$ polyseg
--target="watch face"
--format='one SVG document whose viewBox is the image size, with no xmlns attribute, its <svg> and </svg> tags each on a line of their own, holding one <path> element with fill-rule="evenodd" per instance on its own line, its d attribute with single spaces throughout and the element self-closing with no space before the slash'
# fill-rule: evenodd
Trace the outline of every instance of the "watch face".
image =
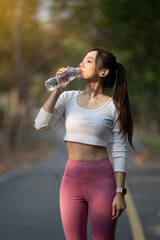
<svg viewBox="0 0 160 240">
<path fill-rule="evenodd" d="M 127 193 L 127 189 L 125 188 L 124 187 L 122 193 L 125 194 Z"/>
</svg>

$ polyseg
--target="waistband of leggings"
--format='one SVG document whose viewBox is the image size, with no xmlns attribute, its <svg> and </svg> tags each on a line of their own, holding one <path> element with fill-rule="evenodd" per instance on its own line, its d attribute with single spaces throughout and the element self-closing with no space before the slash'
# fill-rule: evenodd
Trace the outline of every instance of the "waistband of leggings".
<svg viewBox="0 0 160 240">
<path fill-rule="evenodd" d="M 77 179 L 86 180 L 101 179 L 114 177 L 114 173 L 112 165 L 109 158 L 103 160 L 95 161 L 81 161 L 73 160 L 69 158 L 67 162 L 65 170 L 64 175 Z"/>
<path fill-rule="evenodd" d="M 111 160 L 108 158 L 102 160 L 94 161 L 79 161 L 68 158 L 68 162 L 79 165 L 97 165 L 104 164 L 109 161 Z"/>
</svg>

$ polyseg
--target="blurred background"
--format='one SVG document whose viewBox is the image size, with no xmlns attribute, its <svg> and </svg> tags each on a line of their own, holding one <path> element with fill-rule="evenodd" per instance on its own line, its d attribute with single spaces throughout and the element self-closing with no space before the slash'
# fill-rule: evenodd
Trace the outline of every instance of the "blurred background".
<svg viewBox="0 0 160 240">
<path fill-rule="evenodd" d="M 34 122 L 39 110 L 51 93 L 45 89 L 44 81 L 55 75 L 59 68 L 70 66 L 77 67 L 91 47 L 100 47 L 112 52 L 116 57 L 118 61 L 126 67 L 128 91 L 134 123 L 134 134 L 133 143 L 136 149 L 136 155 L 130 147 L 128 154 L 127 188 L 130 189 L 146 236 L 148 240 L 158 240 L 160 236 L 160 211 L 159 207 L 160 193 L 159 189 L 160 179 L 160 84 L 160 69 L 159 65 L 160 41 L 160 1 L 142 0 L 59 0 L 0 0 L 0 177 L 0 208 L 1 215 L 0 224 L 0 239 L 21 239 L 25 240 L 32 239 L 64 239 L 58 204 L 59 204 L 58 193 L 60 184 L 67 158 L 67 153 L 62 138 L 64 130 L 62 122 L 53 130 L 46 132 L 39 132 L 34 129 Z M 131 240 L 133 235 L 135 240 L 144 240 L 143 230 L 140 237 L 139 222 L 131 200 L 126 197 L 128 209 L 122 216 L 117 231 L 118 240 Z M 83 90 L 85 86 L 82 81 L 75 80 L 65 90 Z M 14 175 L 14 171 L 29 165 L 31 168 L 24 168 Z M 106 95 L 113 96 L 114 86 Z M 89 236 L 91 240 L 91 230 Z"/>
<path fill-rule="evenodd" d="M 143 0 L 139 1 L 117 0 L 113 1 L 109 0 L 36 0 L 0 0 L 0 173 L 1 175 L 11 170 L 24 165 L 29 162 L 37 161 L 48 153 L 53 147 L 54 143 L 52 138 L 53 132 L 42 134 L 36 132 L 34 128 L 34 120 L 41 106 L 51 94 L 44 88 L 44 81 L 55 74 L 60 67 L 72 66 L 77 67 L 88 50 L 93 47 L 100 47 L 109 50 L 117 57 L 117 61 L 121 63 L 125 66 L 127 72 L 128 88 L 133 118 L 135 125 L 134 134 L 145 147 L 145 152 L 141 153 L 137 161 L 145 161 L 146 157 L 160 157 L 160 81 L 159 77 L 160 73 L 159 62 L 160 42 L 160 19 L 159 15 L 160 1 Z M 84 89 L 84 83 L 76 80 L 66 89 Z M 107 93 L 112 96 L 114 89 Z"/>
</svg>

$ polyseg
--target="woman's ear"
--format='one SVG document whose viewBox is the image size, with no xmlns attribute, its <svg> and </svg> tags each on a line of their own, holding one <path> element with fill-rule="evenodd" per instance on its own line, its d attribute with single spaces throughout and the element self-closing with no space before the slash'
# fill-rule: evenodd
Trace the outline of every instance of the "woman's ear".
<svg viewBox="0 0 160 240">
<path fill-rule="evenodd" d="M 104 77 L 108 75 L 109 73 L 109 69 L 104 69 L 100 71 L 99 75 L 100 77 Z"/>
</svg>

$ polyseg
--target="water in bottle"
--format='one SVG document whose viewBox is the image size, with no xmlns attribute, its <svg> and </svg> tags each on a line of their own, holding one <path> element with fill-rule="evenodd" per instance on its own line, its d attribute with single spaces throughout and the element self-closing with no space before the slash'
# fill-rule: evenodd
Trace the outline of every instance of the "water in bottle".
<svg viewBox="0 0 160 240">
<path fill-rule="evenodd" d="M 81 71 L 79 67 L 73 68 L 75 67 L 70 67 L 67 72 L 64 73 L 59 75 L 58 76 L 53 78 L 49 78 L 49 79 L 45 81 L 45 87 L 46 87 L 48 91 L 52 91 L 56 89 L 58 85 L 62 82 L 67 82 L 71 80 L 72 79 L 78 78 L 77 77 L 80 73 Z"/>
</svg>

